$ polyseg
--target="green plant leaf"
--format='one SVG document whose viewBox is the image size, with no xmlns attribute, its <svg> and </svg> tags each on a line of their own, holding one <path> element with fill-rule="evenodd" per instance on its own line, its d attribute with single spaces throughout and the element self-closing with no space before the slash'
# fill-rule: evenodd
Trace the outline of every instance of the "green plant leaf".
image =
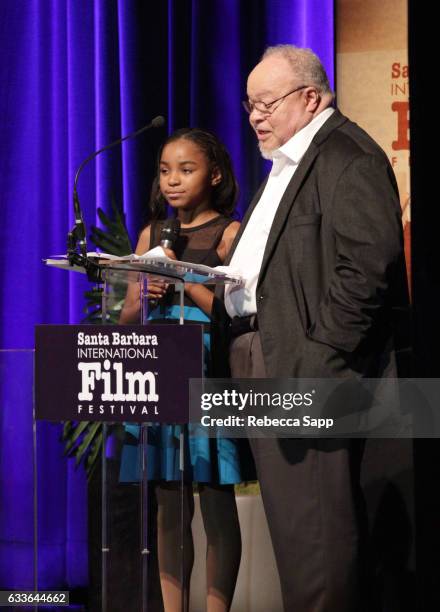
<svg viewBox="0 0 440 612">
<path fill-rule="evenodd" d="M 65 443 L 64 454 L 70 457 L 75 457 L 75 464 L 79 465 L 83 460 L 88 477 L 90 477 L 100 453 L 103 439 L 102 423 L 82 421 L 80 422 L 66 422 L 63 427 L 62 439 Z M 124 213 L 112 196 L 111 201 L 111 216 L 107 215 L 101 208 L 97 208 L 97 214 L 102 227 L 92 227 L 90 239 L 98 250 L 118 256 L 130 255 L 133 250 L 126 226 Z M 98 324 L 103 323 L 101 306 L 102 296 L 102 288 L 94 287 L 85 291 L 86 315 L 82 322 Z M 106 323 L 118 323 L 123 301 L 115 303 L 112 308 L 107 311 Z"/>
<path fill-rule="evenodd" d="M 102 426 L 96 436 L 91 445 L 89 454 L 87 455 L 86 464 L 86 471 L 88 478 L 90 478 L 96 463 L 97 459 L 102 447 L 103 437 Z"/>
<path fill-rule="evenodd" d="M 66 421 L 65 423 L 64 421 L 63 427 L 62 440 L 66 440 L 70 433 L 74 425 L 74 423 L 70 421 Z"/>
<path fill-rule="evenodd" d="M 87 452 L 88 448 L 92 441 L 95 435 L 102 426 L 100 422 L 91 422 L 87 433 L 78 448 L 76 454 L 76 465 L 79 465 L 80 462 L 85 452 Z"/>
<path fill-rule="evenodd" d="M 122 256 L 132 253 L 133 249 L 126 227 L 124 214 L 117 205 L 114 199 L 112 199 L 112 218 L 108 217 L 104 211 L 100 208 L 97 209 L 97 215 L 104 229 L 93 226 L 91 232 L 91 239 L 94 244 L 103 251 L 115 255 Z"/>
<path fill-rule="evenodd" d="M 75 443 L 81 435 L 87 428 L 90 422 L 87 421 L 82 421 L 75 425 L 74 425 L 66 438 L 65 451 L 64 449 L 65 454 L 68 454 L 70 450 L 74 447 Z"/>
</svg>

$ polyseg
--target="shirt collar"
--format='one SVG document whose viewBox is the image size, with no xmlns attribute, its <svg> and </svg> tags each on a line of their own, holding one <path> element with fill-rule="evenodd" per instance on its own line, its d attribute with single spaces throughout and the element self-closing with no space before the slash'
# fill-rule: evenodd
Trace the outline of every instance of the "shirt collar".
<svg viewBox="0 0 440 612">
<path fill-rule="evenodd" d="M 274 152 L 273 158 L 274 162 L 280 158 L 288 158 L 288 161 L 292 162 L 297 165 L 307 150 L 311 142 L 315 135 L 330 116 L 334 113 L 335 109 L 330 106 L 320 113 L 308 124 L 300 130 L 282 146 Z"/>
</svg>

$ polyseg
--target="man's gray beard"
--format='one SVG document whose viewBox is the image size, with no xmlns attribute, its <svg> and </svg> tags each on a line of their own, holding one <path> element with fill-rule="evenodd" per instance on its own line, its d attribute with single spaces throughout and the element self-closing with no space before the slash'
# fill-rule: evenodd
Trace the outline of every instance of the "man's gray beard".
<svg viewBox="0 0 440 612">
<path fill-rule="evenodd" d="M 271 150 L 264 150 L 262 145 L 263 144 L 259 143 L 258 146 L 262 157 L 267 160 L 273 160 L 273 151 Z"/>
</svg>

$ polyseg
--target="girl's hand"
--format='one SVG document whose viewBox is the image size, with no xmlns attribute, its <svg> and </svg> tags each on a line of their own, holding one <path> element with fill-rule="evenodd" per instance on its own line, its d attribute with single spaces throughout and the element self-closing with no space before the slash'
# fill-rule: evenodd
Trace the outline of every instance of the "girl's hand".
<svg viewBox="0 0 440 612">
<path fill-rule="evenodd" d="M 165 294 L 168 288 L 168 284 L 163 280 L 158 279 L 156 280 L 148 281 L 147 290 L 147 297 L 150 299 L 160 300 Z"/>
<path fill-rule="evenodd" d="M 170 259 L 177 260 L 177 258 L 173 250 L 166 248 L 162 247 L 165 253 Z"/>
</svg>

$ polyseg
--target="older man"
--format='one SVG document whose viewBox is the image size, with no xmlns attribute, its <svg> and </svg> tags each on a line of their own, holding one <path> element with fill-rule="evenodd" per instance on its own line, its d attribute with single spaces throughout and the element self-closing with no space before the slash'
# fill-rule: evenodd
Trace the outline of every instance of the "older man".
<svg viewBox="0 0 440 612">
<path fill-rule="evenodd" d="M 247 277 L 245 287 L 225 289 L 225 306 L 231 321 L 230 363 L 232 376 L 239 377 L 383 377 L 396 375 L 392 325 L 393 307 L 407 302 L 402 240 L 401 215 L 396 183 L 390 164 L 381 148 L 360 128 L 332 107 L 333 97 L 324 68 L 314 52 L 287 45 L 269 48 L 248 78 L 246 107 L 262 156 L 273 161 L 271 172 L 251 203 L 231 251 L 229 264 Z M 359 510 L 362 505 L 358 482 L 361 451 L 353 442 L 327 439 L 256 439 L 251 441 L 278 567 L 286 612 L 345 612 L 364 609 L 359 586 Z"/>
</svg>

